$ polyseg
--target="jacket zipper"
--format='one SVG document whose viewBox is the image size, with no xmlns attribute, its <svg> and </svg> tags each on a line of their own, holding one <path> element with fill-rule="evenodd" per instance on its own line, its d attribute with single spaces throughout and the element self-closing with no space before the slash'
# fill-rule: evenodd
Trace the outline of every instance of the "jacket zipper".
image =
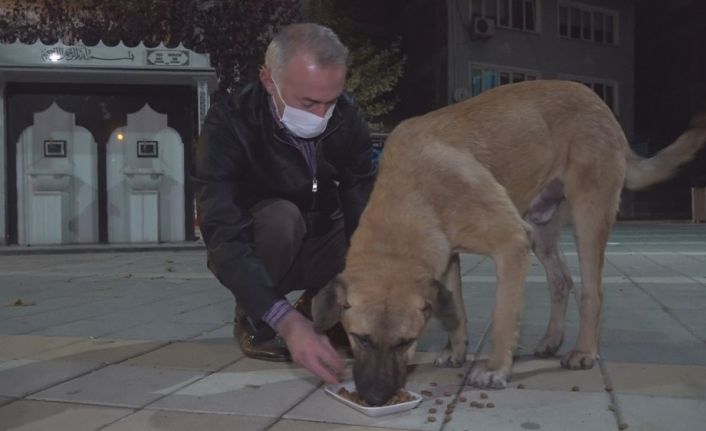
<svg viewBox="0 0 706 431">
<path fill-rule="evenodd" d="M 311 211 L 315 210 L 317 198 L 318 185 L 317 176 L 317 168 L 310 167 L 312 178 L 312 200 L 310 208 Z M 317 140 L 314 146 L 314 154 L 315 162 L 318 166 L 318 151 L 320 140 Z"/>
<path fill-rule="evenodd" d="M 302 152 L 297 149 L 303 159 L 305 163 L 309 168 L 312 179 L 312 199 L 310 207 L 310 210 L 314 210 L 316 206 L 316 200 L 318 189 L 318 185 L 317 174 L 316 169 L 310 166 Z M 318 164 L 318 155 L 319 143 L 328 136 L 341 127 L 342 122 L 339 122 L 327 132 L 319 137 L 316 142 L 314 148 L 314 156 Z M 283 139 L 275 134 L 274 137 L 278 140 L 286 145 L 291 145 Z"/>
</svg>

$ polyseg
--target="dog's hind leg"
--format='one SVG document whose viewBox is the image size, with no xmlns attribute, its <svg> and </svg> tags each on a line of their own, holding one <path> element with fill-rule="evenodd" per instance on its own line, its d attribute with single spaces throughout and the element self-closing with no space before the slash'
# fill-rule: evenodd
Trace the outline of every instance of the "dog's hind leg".
<svg viewBox="0 0 706 431">
<path fill-rule="evenodd" d="M 602 272 L 604 261 L 604 254 L 611 228 L 614 222 L 619 200 L 620 185 L 617 181 L 612 187 L 604 183 L 600 189 L 594 181 L 594 186 L 578 192 L 573 197 L 567 186 L 567 198 L 570 202 L 577 245 L 581 276 L 580 323 L 579 334 L 574 348 L 562 357 L 561 366 L 570 369 L 585 369 L 592 368 L 597 357 L 599 330 L 603 297 Z"/>
<path fill-rule="evenodd" d="M 439 310 L 440 313 L 453 313 L 453 318 L 441 320 L 453 321 L 457 323 L 454 328 L 445 328 L 449 330 L 449 338 L 447 346 L 441 352 L 434 362 L 435 366 L 444 366 L 459 367 L 465 362 L 468 343 L 467 323 L 465 309 L 462 294 L 462 286 L 460 270 L 460 263 L 459 254 L 452 254 L 447 268 L 443 276 L 443 283 L 452 295 L 452 300 L 446 310 Z"/>
<path fill-rule="evenodd" d="M 539 357 L 546 357 L 553 356 L 561 346 L 564 338 L 564 326 L 569 295 L 573 285 L 571 275 L 558 244 L 563 218 L 568 205 L 566 201 L 561 201 L 547 222 L 533 224 L 532 245 L 533 252 L 544 267 L 547 279 L 551 302 L 550 315 L 546 333 L 535 349 L 535 355 Z"/>
</svg>

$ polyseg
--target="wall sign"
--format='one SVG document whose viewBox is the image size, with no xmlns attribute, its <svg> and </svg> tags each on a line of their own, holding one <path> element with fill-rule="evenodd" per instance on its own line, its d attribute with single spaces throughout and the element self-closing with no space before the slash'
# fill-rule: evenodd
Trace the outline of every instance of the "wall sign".
<svg viewBox="0 0 706 431">
<path fill-rule="evenodd" d="M 189 51 L 185 50 L 167 49 L 147 49 L 147 65 L 156 66 L 187 66 L 190 62 L 190 56 Z"/>
<path fill-rule="evenodd" d="M 64 140 L 44 140 L 44 157 L 50 157 L 63 158 L 67 157 L 67 153 L 66 148 L 67 142 Z"/>
<path fill-rule="evenodd" d="M 158 141 L 146 140 L 137 141 L 137 156 L 140 158 L 158 158 Z"/>
</svg>

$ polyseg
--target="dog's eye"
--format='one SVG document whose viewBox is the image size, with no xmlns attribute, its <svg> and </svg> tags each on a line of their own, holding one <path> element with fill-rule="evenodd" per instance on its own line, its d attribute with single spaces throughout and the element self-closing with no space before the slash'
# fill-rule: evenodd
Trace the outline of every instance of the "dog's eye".
<svg viewBox="0 0 706 431">
<path fill-rule="evenodd" d="M 400 350 L 404 350 L 408 349 L 415 340 L 413 339 L 402 339 L 395 347 L 395 349 Z"/>
<path fill-rule="evenodd" d="M 351 334 L 358 345 L 362 348 L 368 350 L 372 349 L 372 344 L 369 338 L 370 337 L 359 335 L 360 334 L 351 333 Z"/>
</svg>

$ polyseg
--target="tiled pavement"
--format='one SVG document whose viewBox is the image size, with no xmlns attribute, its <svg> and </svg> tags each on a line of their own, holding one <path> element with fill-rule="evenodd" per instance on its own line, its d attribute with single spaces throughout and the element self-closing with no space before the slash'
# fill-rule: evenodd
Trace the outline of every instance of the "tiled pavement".
<svg viewBox="0 0 706 431">
<path fill-rule="evenodd" d="M 525 296 L 526 302 L 517 361 L 509 388 L 499 391 L 481 391 L 462 384 L 469 368 L 443 369 L 432 367 L 433 353 L 446 343 L 437 323 L 431 322 L 409 376 L 409 389 L 431 391 L 419 407 L 409 412 L 377 418 L 366 417 L 325 395 L 320 381 L 295 365 L 261 362 L 245 358 L 231 339 L 232 298 L 205 269 L 203 249 L 196 247 L 160 247 L 150 251 L 118 252 L 89 247 L 81 253 L 16 254 L 23 249 L 0 248 L 0 430 L 270 430 L 357 431 L 375 429 L 410 430 L 615 430 L 623 423 L 631 430 L 706 431 L 706 226 L 681 223 L 620 223 L 612 235 L 604 273 L 605 293 L 600 366 L 584 371 L 563 371 L 557 359 L 539 360 L 528 355 L 545 328 L 548 299 L 542 268 L 533 259 Z M 464 254 L 462 265 L 472 353 L 482 358 L 487 348 L 486 331 L 493 301 L 494 267 L 488 259 Z M 564 352 L 575 340 L 578 319 L 576 303 L 571 301 Z M 577 275 L 577 259 L 568 230 L 561 239 L 572 271 Z M 449 422 L 444 422 L 444 411 L 449 403 L 457 403 Z M 494 408 L 470 407 L 470 401 L 493 402 Z"/>
</svg>

